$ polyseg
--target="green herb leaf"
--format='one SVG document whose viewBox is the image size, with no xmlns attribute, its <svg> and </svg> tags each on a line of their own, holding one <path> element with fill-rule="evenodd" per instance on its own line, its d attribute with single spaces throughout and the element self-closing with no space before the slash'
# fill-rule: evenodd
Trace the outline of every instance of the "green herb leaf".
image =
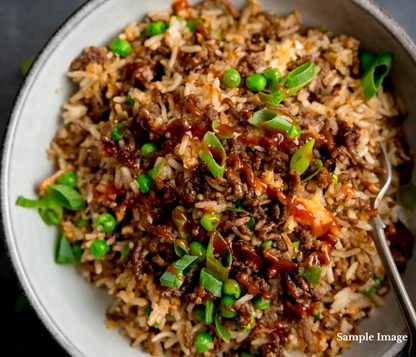
<svg viewBox="0 0 416 357">
<path fill-rule="evenodd" d="M 222 325 L 220 320 L 219 315 L 218 308 L 215 317 L 215 326 L 219 335 L 222 339 L 228 343 L 230 342 L 231 335 L 229 331 Z"/>
<path fill-rule="evenodd" d="M 322 271 L 322 267 L 321 267 L 317 265 L 307 268 L 306 268 L 302 266 L 299 267 L 298 275 L 305 278 L 310 282 L 317 285 L 319 284 L 320 276 Z"/>
<path fill-rule="evenodd" d="M 56 251 L 55 259 L 56 263 L 61 264 L 74 264 L 78 261 L 74 257 L 72 248 L 67 239 L 63 234 L 61 231 L 58 236 Z"/>
<path fill-rule="evenodd" d="M 51 185 L 47 186 L 47 190 L 50 195 L 64 207 L 71 210 L 79 210 L 84 208 L 85 204 L 84 200 L 80 194 L 74 189 L 65 185 L 61 185 Z"/>
<path fill-rule="evenodd" d="M 217 297 L 221 297 L 222 295 L 222 287 L 223 283 L 214 276 L 208 269 L 204 268 L 202 268 L 200 273 L 200 277 L 199 284 L 204 287 L 204 288 L 215 296 Z"/>
<path fill-rule="evenodd" d="M 297 170 L 300 174 L 301 175 L 306 171 L 309 166 L 311 161 L 312 161 L 312 152 L 315 141 L 315 139 L 312 139 L 312 140 L 308 142 L 296 151 L 292 157 L 290 161 L 290 169 L 292 169 Z"/>
<path fill-rule="evenodd" d="M 160 169 L 163 165 L 166 162 L 163 160 L 152 169 L 147 172 L 147 175 L 154 180 L 155 180 L 159 173 Z"/>
<path fill-rule="evenodd" d="M 226 157 L 225 149 L 223 147 L 221 143 L 215 135 L 215 133 L 207 132 L 204 137 L 202 141 L 202 149 L 200 152 L 200 158 L 205 161 L 210 169 L 212 175 L 216 178 L 220 176 L 223 177 L 225 169 Z M 216 159 L 220 160 L 220 164 L 216 163 Z"/>
<path fill-rule="evenodd" d="M 376 59 L 363 75 L 361 79 L 361 85 L 363 89 L 364 93 L 366 99 L 369 100 L 376 94 L 381 87 L 384 79 L 388 74 L 393 63 L 394 58 L 392 52 L 386 52 L 386 53 L 379 55 Z"/>
</svg>

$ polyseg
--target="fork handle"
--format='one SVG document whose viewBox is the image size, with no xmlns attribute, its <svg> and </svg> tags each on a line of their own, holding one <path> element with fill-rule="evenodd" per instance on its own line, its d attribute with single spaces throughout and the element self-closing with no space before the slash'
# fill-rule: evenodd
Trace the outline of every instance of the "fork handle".
<svg viewBox="0 0 416 357">
<path fill-rule="evenodd" d="M 374 224 L 374 230 L 376 235 L 374 242 L 388 279 L 394 293 L 404 319 L 409 331 L 409 355 L 412 356 L 411 350 L 412 348 L 412 343 L 416 338 L 416 314 L 400 275 L 398 271 L 386 239 L 384 228 L 386 227 L 380 217 L 375 217 L 373 222 Z"/>
</svg>

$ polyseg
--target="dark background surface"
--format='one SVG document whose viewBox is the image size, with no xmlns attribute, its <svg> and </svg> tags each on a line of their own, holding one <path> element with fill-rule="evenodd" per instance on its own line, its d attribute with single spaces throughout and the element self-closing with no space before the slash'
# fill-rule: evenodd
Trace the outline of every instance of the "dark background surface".
<svg viewBox="0 0 416 357">
<path fill-rule="evenodd" d="M 0 59 L 0 140 L 2 138 L 15 95 L 23 78 L 20 72 L 21 64 L 29 59 L 34 59 L 39 51 L 57 28 L 76 8 L 85 2 L 84 0 L 0 0 L 0 47 L 2 51 Z M 32 309 L 25 302 L 6 252 L 2 236 L 0 232 L 0 307 L 2 305 L 0 341 L 0 356 L 8 357 L 13 356 L 41 355 L 68 356 L 43 326 Z M 414 18 L 416 11 L 416 0 L 377 0 L 408 32 L 412 38 L 416 40 L 416 25 Z"/>
</svg>

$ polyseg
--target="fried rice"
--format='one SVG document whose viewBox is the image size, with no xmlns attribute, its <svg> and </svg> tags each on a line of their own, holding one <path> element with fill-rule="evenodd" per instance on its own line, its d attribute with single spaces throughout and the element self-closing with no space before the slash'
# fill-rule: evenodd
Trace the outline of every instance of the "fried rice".
<svg viewBox="0 0 416 357">
<path fill-rule="evenodd" d="M 359 321 L 384 304 L 382 297 L 388 290 L 381 264 L 371 237 L 371 218 L 379 214 L 385 223 L 394 256 L 399 267 L 403 269 L 411 254 L 412 238 L 409 229 L 409 212 L 395 202 L 395 194 L 399 186 L 410 181 L 412 155 L 404 139 L 401 123 L 406 113 L 403 103 L 393 95 L 389 79 L 371 100 L 366 101 L 360 82 L 359 41 L 351 36 L 334 34 L 324 29 L 304 27 L 297 12 L 285 17 L 263 11 L 258 3 L 251 1 L 240 11 L 226 0 L 208 0 L 194 6 L 179 0 L 170 9 L 149 13 L 143 22 L 131 24 L 118 37 L 131 43 L 132 52 L 123 58 L 106 47 L 89 47 L 73 61 L 68 75 L 78 86 L 78 90 L 63 107 L 64 128 L 60 129 L 47 152 L 49 158 L 57 161 L 57 173 L 40 184 L 41 195 L 66 172 L 74 170 L 78 183 L 77 188 L 86 202 L 86 208 L 78 211 L 65 210 L 61 229 L 71 244 L 82 243 L 82 274 L 88 281 L 106 290 L 114 299 L 107 311 L 107 328 L 118 328 L 131 342 L 131 348 L 140 346 L 151 355 L 198 356 L 193 338 L 200 333 L 208 333 L 213 339 L 205 356 L 238 356 L 243 352 L 272 357 L 302 352 L 310 356 L 339 355 L 351 342 L 337 340 L 336 334 L 357 334 Z M 180 239 L 186 249 L 195 240 L 207 247 L 215 238 L 224 242 L 232 260 L 226 277 L 238 281 L 242 293 L 234 303 L 235 320 L 217 315 L 219 324 L 202 322 L 196 315 L 197 309 L 211 302 L 218 307 L 220 299 L 200 283 L 200 276 L 209 263 L 199 262 L 183 277 L 179 288 L 163 285 L 160 278 L 179 258 L 175 249 Z M 249 90 L 244 84 L 247 77 L 271 67 L 279 70 L 283 77 L 308 61 L 321 69 L 311 82 L 276 106 L 263 104 L 258 93 Z M 263 108 L 297 120 L 301 130 L 300 138 L 291 139 L 281 133 L 271 133 L 250 124 L 248 120 Z M 378 158 L 380 141 L 385 141 L 394 171 L 393 183 L 378 212 L 372 208 L 371 201 L 381 189 L 378 174 L 382 171 Z M 215 177 L 200 154 L 207 131 L 215 134 L 225 152 L 224 174 Z M 290 161 L 297 150 L 312 139 L 316 141 L 311 155 L 323 163 L 317 176 L 302 182 L 314 168 L 310 167 L 304 176 L 291 168 Z M 101 213 L 111 213 L 118 221 L 114 230 L 106 234 L 95 222 Z M 231 88 L 224 85 L 222 77 L 226 69 L 236 69 L 241 75 L 241 85 Z M 148 193 L 144 193 L 137 178 L 155 167 L 159 170 Z M 203 214 L 219 215 L 217 230 L 208 231 L 200 224 Z M 169 27 L 161 34 L 146 36 L 146 29 L 155 21 L 169 22 Z M 110 249 L 102 258 L 97 258 L 90 249 L 96 240 L 105 240 Z M 301 268 L 309 269 L 314 263 L 321 269 L 317 282 L 300 272 Z M 183 207 L 182 219 L 186 220 L 187 230 L 171 217 L 178 206 Z M 144 143 L 153 143 L 158 149 L 145 156 L 140 149 Z M 271 302 L 262 310 L 254 302 L 259 296 Z M 121 123 L 121 139 L 113 140 L 111 133 Z M 92 220 L 93 224 L 82 228 L 76 227 L 79 219 Z M 188 19 L 201 19 L 193 29 L 186 25 Z M 224 340 L 221 327 L 230 333 L 229 343 Z M 218 255 L 214 244 L 214 261 L 225 263 Z M 254 328 L 247 328 L 255 318 Z"/>
</svg>

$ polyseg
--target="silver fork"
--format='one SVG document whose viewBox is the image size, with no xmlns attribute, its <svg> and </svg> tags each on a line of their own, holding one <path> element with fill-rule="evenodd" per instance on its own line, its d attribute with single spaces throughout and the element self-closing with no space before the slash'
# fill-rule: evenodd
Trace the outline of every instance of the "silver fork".
<svg viewBox="0 0 416 357">
<path fill-rule="evenodd" d="M 384 229 L 386 227 L 380 217 L 374 217 L 373 224 L 375 235 L 374 242 L 388 279 L 394 293 L 402 314 L 409 331 L 409 356 L 412 356 L 411 350 L 413 340 L 416 339 L 416 314 L 412 304 L 397 268 L 387 242 Z M 374 202 L 374 208 L 378 209 L 381 201 L 390 186 L 392 179 L 392 168 L 387 155 L 386 144 L 384 142 L 380 143 L 382 154 L 381 159 L 381 163 L 386 170 L 386 174 L 382 176 L 383 186 Z"/>
</svg>

